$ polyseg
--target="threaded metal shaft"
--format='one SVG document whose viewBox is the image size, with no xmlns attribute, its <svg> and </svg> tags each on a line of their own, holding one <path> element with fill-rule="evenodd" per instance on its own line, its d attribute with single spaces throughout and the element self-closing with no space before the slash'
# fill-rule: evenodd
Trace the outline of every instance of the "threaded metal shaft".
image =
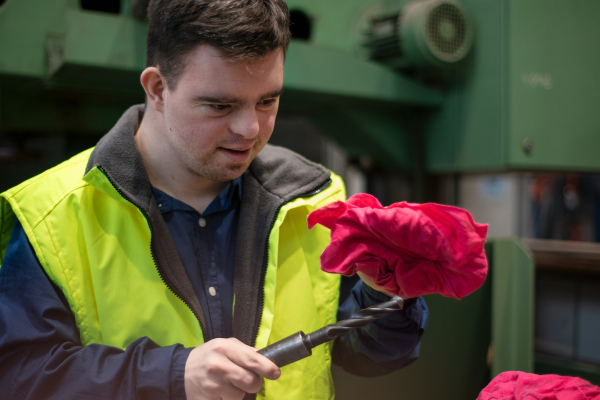
<svg viewBox="0 0 600 400">
<path fill-rule="evenodd" d="M 318 330 L 307 335 L 305 341 L 312 348 L 338 337 L 350 330 L 362 327 L 374 321 L 383 317 L 391 312 L 403 309 L 404 301 L 400 296 L 396 296 L 389 301 L 377 304 L 368 308 L 360 310 L 354 313 L 347 319 L 339 321 L 333 324 L 328 325 Z"/>
</svg>

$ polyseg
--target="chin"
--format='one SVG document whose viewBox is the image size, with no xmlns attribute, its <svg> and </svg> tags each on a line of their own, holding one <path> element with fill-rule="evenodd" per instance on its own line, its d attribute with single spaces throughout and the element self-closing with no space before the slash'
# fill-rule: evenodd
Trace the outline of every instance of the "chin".
<svg viewBox="0 0 600 400">
<path fill-rule="evenodd" d="M 231 167 L 225 167 L 219 171 L 215 171 L 212 179 L 216 181 L 224 182 L 231 181 L 237 178 L 242 175 L 248 169 L 249 165 Z"/>
</svg>

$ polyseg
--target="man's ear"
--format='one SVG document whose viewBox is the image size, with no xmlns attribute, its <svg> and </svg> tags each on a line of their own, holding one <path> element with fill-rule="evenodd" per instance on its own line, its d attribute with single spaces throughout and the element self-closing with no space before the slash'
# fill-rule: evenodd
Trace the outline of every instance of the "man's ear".
<svg viewBox="0 0 600 400">
<path fill-rule="evenodd" d="M 167 88 L 166 80 L 157 67 L 147 67 L 142 73 L 140 77 L 140 82 L 146 93 L 147 105 L 153 107 L 157 112 L 162 112 L 164 108 L 164 93 Z"/>
</svg>

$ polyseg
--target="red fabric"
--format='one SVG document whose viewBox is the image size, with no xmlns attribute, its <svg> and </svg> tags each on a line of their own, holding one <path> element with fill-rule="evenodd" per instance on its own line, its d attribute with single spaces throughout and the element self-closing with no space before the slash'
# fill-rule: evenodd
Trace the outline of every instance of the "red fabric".
<svg viewBox="0 0 600 400">
<path fill-rule="evenodd" d="M 508 371 L 497 375 L 480 393 L 477 400 L 600 400 L 600 387 L 594 385 L 580 378 L 555 375 L 539 375 L 516 371 Z"/>
<path fill-rule="evenodd" d="M 338 201 L 311 212 L 308 217 L 309 229 L 318 223 L 331 230 L 331 243 L 321 255 L 321 268 L 325 271 L 350 276 L 360 271 L 371 277 L 378 286 L 404 298 L 410 298 L 431 293 L 436 293 L 458 299 L 474 291 L 483 284 L 487 271 L 487 262 L 483 248 L 488 226 L 475 223 L 468 212 L 459 208 L 431 203 L 417 204 L 402 202 L 383 207 L 375 197 L 367 194 L 356 194 L 344 202 Z"/>
</svg>

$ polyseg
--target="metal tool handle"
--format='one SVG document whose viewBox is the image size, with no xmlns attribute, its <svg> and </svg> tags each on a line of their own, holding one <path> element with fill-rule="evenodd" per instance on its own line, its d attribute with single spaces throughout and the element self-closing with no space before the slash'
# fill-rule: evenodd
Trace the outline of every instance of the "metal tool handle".
<svg viewBox="0 0 600 400">
<path fill-rule="evenodd" d="M 268 358 L 279 367 L 282 367 L 289 364 L 309 356 L 312 354 L 312 348 L 306 341 L 306 335 L 301 331 L 272 344 L 258 351 L 261 354 Z"/>
</svg>

